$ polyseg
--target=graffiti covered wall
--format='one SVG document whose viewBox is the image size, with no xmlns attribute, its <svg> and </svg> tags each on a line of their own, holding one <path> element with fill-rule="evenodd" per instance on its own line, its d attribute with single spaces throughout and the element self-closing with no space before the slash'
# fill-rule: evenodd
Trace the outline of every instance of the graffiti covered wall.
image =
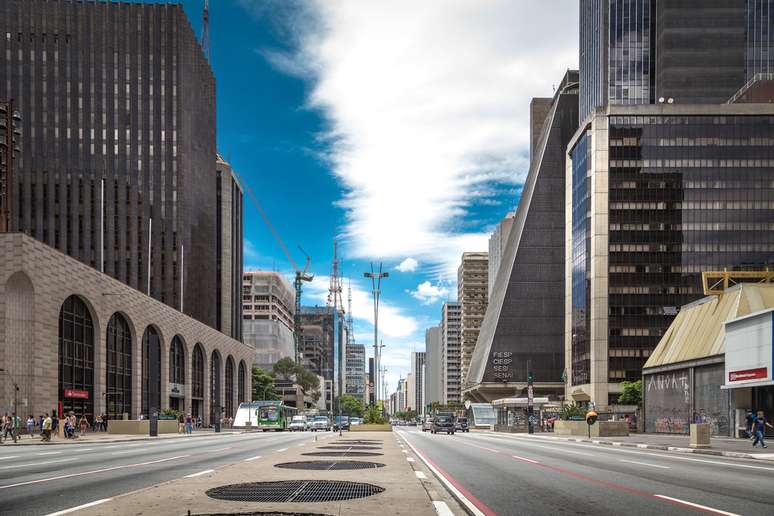
<svg viewBox="0 0 774 516">
<path fill-rule="evenodd" d="M 661 433 L 688 433 L 690 424 L 691 408 L 690 375 L 689 368 L 663 373 L 644 376 L 645 406 L 645 431 Z"/>
</svg>

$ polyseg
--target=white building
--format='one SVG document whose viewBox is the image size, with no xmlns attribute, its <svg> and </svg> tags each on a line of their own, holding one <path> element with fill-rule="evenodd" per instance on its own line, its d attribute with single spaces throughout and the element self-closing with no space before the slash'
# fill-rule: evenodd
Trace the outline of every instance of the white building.
<svg viewBox="0 0 774 516">
<path fill-rule="evenodd" d="M 419 415 L 424 415 L 425 411 L 426 375 L 426 352 L 411 352 L 411 375 L 413 379 L 414 387 L 412 407 Z"/>
<path fill-rule="evenodd" d="M 279 273 L 270 271 L 253 271 L 243 273 L 242 295 L 243 311 L 243 341 L 255 348 L 255 365 L 266 370 L 271 370 L 271 366 L 283 357 L 295 358 L 295 350 L 293 329 L 295 308 L 295 293 L 289 281 Z"/>
</svg>

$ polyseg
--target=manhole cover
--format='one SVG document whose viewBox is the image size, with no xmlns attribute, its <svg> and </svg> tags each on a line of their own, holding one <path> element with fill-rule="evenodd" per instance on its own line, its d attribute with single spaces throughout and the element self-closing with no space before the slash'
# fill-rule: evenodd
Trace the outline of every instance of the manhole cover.
<svg viewBox="0 0 774 516">
<path fill-rule="evenodd" d="M 358 461 L 341 460 L 325 461 L 320 461 L 308 461 L 294 462 L 275 464 L 275 467 L 286 469 L 317 470 L 329 471 L 344 470 L 369 469 L 374 469 L 386 466 L 381 463 Z"/>
<path fill-rule="evenodd" d="M 206 492 L 209 497 L 221 500 L 249 502 L 319 502 L 348 500 L 366 497 L 383 492 L 384 488 L 370 484 L 345 481 L 311 480 L 294 480 L 290 481 L 258 482 L 227 485 L 211 489 Z"/>
<path fill-rule="evenodd" d="M 325 451 L 323 452 L 310 452 L 304 453 L 301 455 L 310 456 L 339 457 L 357 457 L 376 456 L 380 456 L 384 454 L 380 453 L 372 452 L 350 451 Z"/>
<path fill-rule="evenodd" d="M 354 446 L 346 445 L 344 446 L 340 445 L 335 446 L 318 446 L 317 449 L 327 449 L 343 451 L 346 450 L 378 450 L 381 448 L 373 446 Z"/>
</svg>

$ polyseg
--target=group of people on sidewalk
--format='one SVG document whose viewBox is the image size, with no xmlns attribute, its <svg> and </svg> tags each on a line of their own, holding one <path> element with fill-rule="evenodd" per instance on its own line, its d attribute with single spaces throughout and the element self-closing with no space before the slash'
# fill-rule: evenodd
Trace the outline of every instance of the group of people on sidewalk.
<svg viewBox="0 0 774 516">
<path fill-rule="evenodd" d="M 752 410 L 748 409 L 746 419 L 746 429 L 748 437 L 753 441 L 752 447 L 755 448 L 757 444 L 760 444 L 762 448 L 767 448 L 764 439 L 765 431 L 766 427 L 774 428 L 771 424 L 766 421 L 763 410 L 759 410 L 754 414 Z"/>
</svg>

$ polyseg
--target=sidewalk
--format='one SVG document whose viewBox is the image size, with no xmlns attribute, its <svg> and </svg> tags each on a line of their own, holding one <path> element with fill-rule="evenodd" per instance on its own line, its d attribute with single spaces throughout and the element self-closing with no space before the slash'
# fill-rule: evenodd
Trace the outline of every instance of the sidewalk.
<svg viewBox="0 0 774 516">
<path fill-rule="evenodd" d="M 760 447 L 752 448 L 752 442 L 747 439 L 737 439 L 721 437 L 711 437 L 711 448 L 699 449 L 689 448 L 689 435 L 649 434 L 632 434 L 627 437 L 610 437 L 594 438 L 555 436 L 550 433 L 535 433 L 534 438 L 550 439 L 637 448 L 728 457 L 774 461 L 774 445 L 771 452 Z M 529 434 L 515 434 L 523 437 Z"/>
<path fill-rule="evenodd" d="M 85 434 L 81 434 L 77 439 L 67 439 L 61 438 L 55 435 L 50 442 L 43 442 L 37 433 L 33 438 L 26 434 L 19 437 L 16 444 L 11 440 L 6 440 L 0 447 L 25 445 L 26 446 L 34 445 L 38 446 L 87 444 L 154 440 L 186 437 L 186 435 L 177 433 L 167 434 L 160 434 L 156 437 L 151 437 L 147 435 L 127 434 L 110 434 L 106 432 L 88 432 Z M 214 432 L 214 429 L 201 429 L 194 432 L 187 437 L 202 437 L 219 435 Z M 243 433 L 243 430 L 237 430 L 229 429 L 220 431 L 220 435 L 235 434 Z"/>
<path fill-rule="evenodd" d="M 178 479 L 97 502 L 93 505 L 78 507 L 79 515 L 123 515 L 188 514 L 192 515 L 245 513 L 324 514 L 435 516 L 437 503 L 448 509 L 443 514 L 466 514 L 463 510 L 437 482 L 429 471 L 418 472 L 422 466 L 408 460 L 392 432 L 347 432 L 341 437 L 333 434 L 272 452 L 266 456 L 244 457 L 239 462 L 191 474 Z M 309 470 L 278 468 L 275 464 L 306 461 L 361 462 L 376 462 L 384 466 L 364 469 L 332 470 L 328 467 Z M 357 456 L 363 451 L 352 449 L 353 457 L 311 456 L 307 453 L 329 453 L 332 448 L 348 447 L 345 443 L 364 439 L 375 456 Z M 354 482 L 382 488 L 381 492 L 360 498 L 346 499 L 346 495 L 364 487 L 350 485 L 321 486 L 310 484 L 319 481 Z M 238 501 L 227 501 L 208 496 L 207 491 L 240 483 Z M 259 495 L 252 491 L 254 482 L 294 481 L 291 485 L 272 485 L 270 490 Z M 262 496 L 274 496 L 278 493 L 291 502 L 266 501 Z M 333 493 L 333 501 L 326 497 L 326 489 Z M 365 443 L 348 445 L 360 447 Z"/>
</svg>

